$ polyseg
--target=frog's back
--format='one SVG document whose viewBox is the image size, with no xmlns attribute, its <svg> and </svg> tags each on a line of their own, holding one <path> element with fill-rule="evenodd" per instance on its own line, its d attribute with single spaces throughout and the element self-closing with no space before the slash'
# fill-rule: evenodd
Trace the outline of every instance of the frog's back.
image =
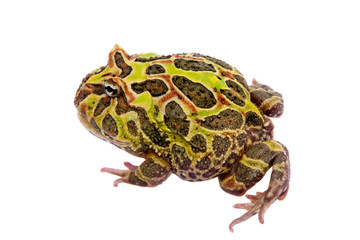
<svg viewBox="0 0 360 240">
<path fill-rule="evenodd" d="M 169 144 L 162 146 L 153 145 L 157 152 L 163 152 L 170 156 L 175 172 L 183 179 L 193 181 L 205 180 L 214 177 L 228 169 L 241 154 L 244 149 L 247 140 L 249 128 L 261 129 L 263 125 L 263 116 L 256 106 L 251 101 L 247 84 L 242 74 L 229 64 L 217 59 L 196 53 L 189 53 L 161 56 L 150 53 L 130 56 L 134 75 L 130 75 L 126 80 L 127 87 L 133 91 L 134 104 L 147 110 L 149 119 L 157 124 L 159 131 L 165 133 Z M 143 104 L 148 101 L 147 107 Z"/>
</svg>

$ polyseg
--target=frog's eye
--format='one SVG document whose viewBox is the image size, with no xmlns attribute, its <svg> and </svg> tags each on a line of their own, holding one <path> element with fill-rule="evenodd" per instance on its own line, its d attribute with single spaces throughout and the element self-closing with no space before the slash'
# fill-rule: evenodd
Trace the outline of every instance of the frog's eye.
<svg viewBox="0 0 360 240">
<path fill-rule="evenodd" d="M 105 87 L 105 92 L 108 96 L 112 97 L 116 97 L 119 93 L 119 88 L 118 86 L 113 80 L 109 79 L 110 80 L 105 80 L 104 89 Z"/>
</svg>

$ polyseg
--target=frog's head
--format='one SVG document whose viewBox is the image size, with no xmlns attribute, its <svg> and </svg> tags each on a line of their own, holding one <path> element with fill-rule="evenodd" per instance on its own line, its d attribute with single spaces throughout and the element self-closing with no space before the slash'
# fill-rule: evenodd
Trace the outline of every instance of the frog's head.
<svg viewBox="0 0 360 240">
<path fill-rule="evenodd" d="M 82 124 L 93 134 L 102 139 L 113 143 L 120 147 L 128 143 L 117 139 L 122 133 L 117 119 L 121 113 L 126 112 L 129 107 L 122 83 L 122 79 L 131 73 L 132 69 L 126 62 L 129 58 L 129 55 L 121 48 L 116 44 L 109 55 L 109 60 L 107 66 L 102 67 L 88 74 L 82 81 L 75 95 L 74 104 L 78 111 L 78 116 Z"/>
</svg>

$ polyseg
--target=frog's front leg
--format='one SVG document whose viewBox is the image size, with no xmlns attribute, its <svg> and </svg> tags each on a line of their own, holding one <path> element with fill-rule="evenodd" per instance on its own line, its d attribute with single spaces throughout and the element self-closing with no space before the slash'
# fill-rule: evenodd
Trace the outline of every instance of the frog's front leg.
<svg viewBox="0 0 360 240">
<path fill-rule="evenodd" d="M 139 186 L 146 187 L 153 187 L 158 185 L 165 181 L 169 177 L 171 173 L 171 167 L 169 163 L 161 157 L 154 153 L 149 153 L 151 154 L 147 154 L 146 159 L 140 166 L 135 166 L 126 161 L 124 164 L 129 170 L 121 170 L 110 168 L 102 168 L 100 172 L 105 172 L 116 175 L 121 177 L 115 181 L 113 186 L 116 186 L 120 183 L 126 183 Z"/>
<path fill-rule="evenodd" d="M 239 218 L 235 219 L 229 226 L 230 230 L 233 231 L 233 226 L 246 220 L 256 214 L 258 214 L 259 220 L 262 224 L 264 221 L 264 213 L 272 204 L 276 199 L 281 200 L 285 198 L 289 186 L 290 172 L 290 167 L 288 151 L 283 145 L 273 140 L 268 140 L 270 141 L 260 142 L 255 144 L 248 149 L 227 173 L 219 176 L 220 185 L 223 190 L 231 194 L 241 196 L 259 181 L 260 181 L 270 167 L 272 167 L 272 173 L 268 189 L 264 192 L 246 196 L 251 200 L 251 203 L 241 204 L 237 204 L 233 207 L 247 210 L 247 212 Z"/>
<path fill-rule="evenodd" d="M 252 84 L 249 88 L 250 89 L 251 101 L 261 109 L 264 113 L 266 115 L 270 117 L 279 117 L 283 113 L 284 107 L 283 98 L 281 94 L 277 92 L 276 93 L 273 89 L 266 85 L 258 83 L 255 79 L 253 79 Z"/>
</svg>

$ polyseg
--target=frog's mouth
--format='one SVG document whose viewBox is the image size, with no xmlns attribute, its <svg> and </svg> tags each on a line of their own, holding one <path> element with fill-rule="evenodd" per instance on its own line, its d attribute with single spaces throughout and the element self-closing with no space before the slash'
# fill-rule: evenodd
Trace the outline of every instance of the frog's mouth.
<svg viewBox="0 0 360 240">
<path fill-rule="evenodd" d="M 89 132 L 95 136 L 105 141 L 109 141 L 102 135 L 101 131 L 92 124 L 79 112 L 78 113 L 78 117 L 80 121 L 86 129 L 88 129 Z"/>
<path fill-rule="evenodd" d="M 78 117 L 80 121 L 83 125 L 90 133 L 99 138 L 105 141 L 109 142 L 122 149 L 123 149 L 129 146 L 130 144 L 129 142 L 123 141 L 109 137 L 109 139 L 105 136 L 102 133 L 95 121 L 91 124 L 87 119 L 87 118 L 83 116 L 79 111 L 78 113 Z"/>
</svg>

